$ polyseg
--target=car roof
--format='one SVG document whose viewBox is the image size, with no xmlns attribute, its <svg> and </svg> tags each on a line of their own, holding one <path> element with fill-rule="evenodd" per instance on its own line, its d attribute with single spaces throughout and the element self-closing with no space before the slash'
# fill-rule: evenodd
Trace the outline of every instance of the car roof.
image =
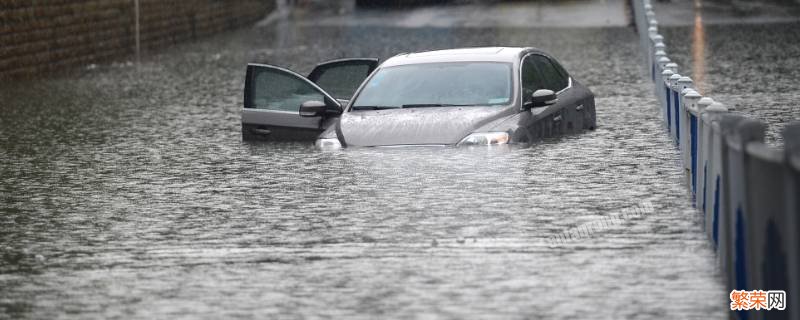
<svg viewBox="0 0 800 320">
<path fill-rule="evenodd" d="M 498 62 L 515 63 L 523 53 L 536 50 L 535 48 L 521 47 L 477 47 L 473 48 L 463 48 L 400 54 L 385 61 L 381 66 L 383 67 L 427 63 L 468 61 Z"/>
</svg>

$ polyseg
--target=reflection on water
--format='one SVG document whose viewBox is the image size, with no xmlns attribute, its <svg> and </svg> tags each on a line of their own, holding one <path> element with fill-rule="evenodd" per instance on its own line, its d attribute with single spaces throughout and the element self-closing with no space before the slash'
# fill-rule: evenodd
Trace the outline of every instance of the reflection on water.
<svg viewBox="0 0 800 320">
<path fill-rule="evenodd" d="M 798 87 L 800 80 L 800 60 L 800 44 L 799 22 L 785 22 L 761 24 L 711 24 L 702 17 L 702 6 L 695 11 L 695 22 L 692 26 L 660 27 L 669 46 L 669 57 L 681 66 L 681 73 L 692 77 L 704 94 L 748 116 L 762 120 L 769 125 L 766 136 L 767 143 L 778 145 L 782 143 L 781 131 L 787 123 L 800 120 L 800 108 L 796 107 L 800 94 Z"/>
<path fill-rule="evenodd" d="M 106 66 L 86 74 L 64 79 L 7 85 L 0 89 L 0 202 L 0 312 L 12 318 L 99 317 L 153 318 L 183 315 L 214 318 L 287 315 L 296 317 L 368 315 L 372 317 L 435 314 L 454 317 L 624 317 L 665 318 L 722 317 L 727 303 L 710 248 L 685 195 L 678 155 L 660 126 L 648 82 L 639 76 L 637 38 L 630 28 L 601 28 L 533 30 L 518 28 L 426 28 L 416 29 L 292 26 L 299 29 L 277 49 L 272 31 L 259 29 L 230 34 L 149 57 L 138 73 L 126 66 Z M 496 45 L 535 45 L 554 53 L 582 81 L 597 93 L 598 130 L 543 142 L 528 148 L 495 149 L 417 148 L 382 148 L 319 152 L 303 143 L 241 143 L 239 121 L 245 62 L 266 61 L 306 71 L 319 61 L 348 56 L 387 57 L 397 52 L 456 46 Z M 652 203 L 655 212 L 562 246 L 549 247 L 542 242 L 555 234 L 644 202 Z"/>
<path fill-rule="evenodd" d="M 692 63 L 693 71 L 692 75 L 695 86 L 697 90 L 700 94 L 704 94 L 705 80 L 705 49 L 706 45 L 705 38 L 705 32 L 702 17 L 702 0 L 694 0 L 694 11 L 695 15 L 694 20 L 694 24 L 692 36 Z"/>
</svg>

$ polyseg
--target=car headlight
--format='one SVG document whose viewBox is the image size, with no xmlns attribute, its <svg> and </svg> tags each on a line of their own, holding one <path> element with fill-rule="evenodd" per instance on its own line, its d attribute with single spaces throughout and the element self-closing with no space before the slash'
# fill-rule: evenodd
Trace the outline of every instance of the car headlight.
<svg viewBox="0 0 800 320">
<path fill-rule="evenodd" d="M 487 133 L 473 133 L 469 135 L 463 139 L 458 143 L 459 146 L 466 145 L 499 145 L 506 144 L 510 141 L 510 137 L 508 133 L 504 132 L 489 132 Z"/>
<path fill-rule="evenodd" d="M 321 138 L 316 140 L 315 145 L 318 148 L 324 150 L 335 150 L 343 148 L 338 138 Z"/>
</svg>

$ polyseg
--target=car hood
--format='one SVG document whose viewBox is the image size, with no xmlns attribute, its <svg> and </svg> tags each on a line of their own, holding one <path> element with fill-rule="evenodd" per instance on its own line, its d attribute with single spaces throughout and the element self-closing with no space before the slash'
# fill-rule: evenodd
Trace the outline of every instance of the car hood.
<svg viewBox="0 0 800 320">
<path fill-rule="evenodd" d="M 348 112 L 342 115 L 338 130 L 340 135 L 348 146 L 422 145 L 429 144 L 451 145 L 457 143 L 466 136 L 492 121 L 505 116 L 509 113 L 509 109 L 497 107 L 427 107 L 425 108 L 414 108 Z"/>
</svg>

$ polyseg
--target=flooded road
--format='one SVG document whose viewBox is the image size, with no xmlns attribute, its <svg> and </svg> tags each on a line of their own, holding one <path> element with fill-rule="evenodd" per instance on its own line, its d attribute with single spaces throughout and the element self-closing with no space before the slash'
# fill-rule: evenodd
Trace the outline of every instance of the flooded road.
<svg viewBox="0 0 800 320">
<path fill-rule="evenodd" d="M 539 318 L 722 318 L 729 303 L 698 215 L 692 210 L 679 168 L 679 155 L 661 128 L 651 85 L 643 75 L 636 33 L 624 24 L 553 28 L 491 25 L 410 27 L 388 24 L 363 26 L 346 22 L 359 16 L 322 18 L 298 16 L 291 20 L 229 34 L 146 56 L 140 69 L 123 63 L 97 66 L 52 80 L 4 83 L 0 91 L 0 309 L 2 318 L 265 318 L 344 317 Z M 521 150 L 443 148 L 358 149 L 320 153 L 304 143 L 242 143 L 239 126 L 245 65 L 249 61 L 272 63 L 307 73 L 318 61 L 355 56 L 387 58 L 398 52 L 481 45 L 536 46 L 552 53 L 597 95 L 598 130 L 547 141 Z M 547 239 L 637 206 L 652 208 L 650 213 L 601 228 L 561 245 L 550 245 Z M 388 12 L 386 21 L 402 20 L 404 12 Z M 457 10 L 486 10 L 467 6 Z"/>
<path fill-rule="evenodd" d="M 731 4 L 698 0 L 676 0 L 671 3 L 655 2 L 655 8 L 670 59 L 679 64 L 679 74 L 689 74 L 698 84 L 701 93 L 736 109 L 736 111 L 761 120 L 769 124 L 766 137 L 767 142 L 778 145 L 782 144 L 782 131 L 784 126 L 792 121 L 800 121 L 800 108 L 796 105 L 800 97 L 800 71 L 800 22 L 800 6 L 791 4 L 757 4 L 746 2 L 738 2 Z"/>
</svg>

